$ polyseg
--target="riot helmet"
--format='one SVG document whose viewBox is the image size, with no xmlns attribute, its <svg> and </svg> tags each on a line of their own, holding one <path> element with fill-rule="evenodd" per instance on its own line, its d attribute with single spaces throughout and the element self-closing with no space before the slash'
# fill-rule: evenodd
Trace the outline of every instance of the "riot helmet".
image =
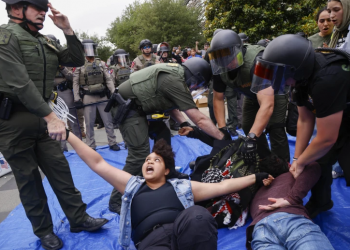
<svg viewBox="0 0 350 250">
<path fill-rule="evenodd" d="M 198 89 L 202 87 L 207 87 L 212 76 L 211 70 L 210 69 L 210 65 L 203 59 L 198 57 L 194 57 L 182 64 L 185 70 L 185 80 L 188 87 L 190 91 L 192 91 Z"/>
<path fill-rule="evenodd" d="M 36 27 L 36 29 L 40 30 L 44 26 L 43 23 L 35 23 L 27 19 L 25 13 L 28 7 L 28 5 L 32 4 L 33 5 L 37 8 L 46 12 L 48 12 L 48 6 L 47 6 L 49 2 L 48 0 L 28 0 L 24 1 L 18 0 L 1 0 L 6 3 L 7 7 L 5 8 L 8 9 L 8 6 L 11 5 L 19 3 L 21 3 L 23 4 L 23 8 L 22 13 L 23 13 L 23 17 L 22 19 L 11 15 L 8 12 L 8 17 L 12 19 L 23 21 L 24 23 L 28 23 Z"/>
<path fill-rule="evenodd" d="M 50 34 L 46 35 L 46 37 L 47 37 L 53 41 L 60 45 L 60 40 L 55 37 L 54 35 Z"/>
<path fill-rule="evenodd" d="M 82 43 L 84 47 L 85 56 L 94 57 L 98 56 L 97 47 L 97 45 L 94 41 L 90 39 L 84 39 L 82 42 Z"/>
<path fill-rule="evenodd" d="M 310 41 L 298 35 L 287 34 L 289 35 L 283 35 L 278 37 L 269 43 L 264 52 L 262 57 L 257 57 L 257 59 L 252 82 L 251 91 L 257 93 L 262 90 L 272 87 L 273 91 L 269 92 L 276 95 L 288 93 L 292 84 L 296 81 L 298 83 L 306 82 L 313 72 L 315 53 L 311 41 Z"/>
<path fill-rule="evenodd" d="M 265 47 L 267 47 L 267 45 L 268 45 L 270 41 L 267 39 L 262 39 L 258 41 L 257 44 L 257 45 Z"/>
<path fill-rule="evenodd" d="M 149 55 L 150 55 L 152 51 L 148 53 L 144 53 L 146 52 L 143 50 L 150 48 L 152 49 L 152 43 L 149 39 L 145 39 L 141 41 L 139 47 L 139 48 L 142 52 L 144 54 L 148 56 Z"/>
<path fill-rule="evenodd" d="M 239 36 L 234 31 L 230 30 L 223 30 L 217 33 L 216 33 L 212 40 L 211 44 L 211 48 L 209 54 L 209 58 L 213 74 L 216 75 L 222 74 L 238 68 L 244 64 L 242 48 L 242 42 Z"/>
<path fill-rule="evenodd" d="M 159 44 L 157 50 L 157 55 L 166 60 L 167 57 L 169 56 L 170 48 L 169 44 L 167 42 L 163 42 Z"/>
<path fill-rule="evenodd" d="M 213 37 L 219 32 L 223 30 L 224 29 L 216 29 L 213 33 Z"/>
<path fill-rule="evenodd" d="M 238 35 L 242 41 L 244 43 L 249 41 L 249 37 L 244 33 L 239 33 Z"/>
<path fill-rule="evenodd" d="M 129 59 L 129 53 L 128 53 L 123 49 L 118 49 L 114 52 L 113 56 L 115 64 L 121 65 L 120 66 L 125 68 L 126 67 L 130 64 Z"/>
</svg>

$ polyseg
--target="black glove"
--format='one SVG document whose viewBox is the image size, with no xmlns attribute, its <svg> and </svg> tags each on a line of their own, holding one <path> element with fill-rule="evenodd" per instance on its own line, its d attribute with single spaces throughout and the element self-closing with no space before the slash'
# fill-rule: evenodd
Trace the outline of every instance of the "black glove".
<svg viewBox="0 0 350 250">
<path fill-rule="evenodd" d="M 227 129 L 227 127 L 223 127 L 221 128 L 218 129 L 224 134 L 224 136 L 222 140 L 232 140 L 231 136 Z"/>
<path fill-rule="evenodd" d="M 73 103 L 75 103 L 75 107 L 76 109 L 80 109 L 84 107 L 84 105 L 82 101 L 80 100 L 75 102 Z"/>
<path fill-rule="evenodd" d="M 256 173 L 255 176 L 255 182 L 259 187 L 264 185 L 263 180 L 267 179 L 268 177 L 269 179 L 269 174 L 264 172 L 260 172 L 262 173 Z"/>
<path fill-rule="evenodd" d="M 184 122 L 180 124 L 180 128 L 187 127 L 192 127 L 192 126 L 189 122 L 185 121 L 187 122 Z"/>
<path fill-rule="evenodd" d="M 246 137 L 244 142 L 240 149 L 241 157 L 242 155 L 243 159 L 246 164 L 252 164 L 256 162 L 257 148 L 257 144 L 256 140 Z"/>
</svg>

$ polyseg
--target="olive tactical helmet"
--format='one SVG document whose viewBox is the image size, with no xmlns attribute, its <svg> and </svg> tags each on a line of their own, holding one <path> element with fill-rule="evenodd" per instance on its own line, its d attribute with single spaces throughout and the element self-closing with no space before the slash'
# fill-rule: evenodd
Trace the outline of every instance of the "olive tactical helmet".
<svg viewBox="0 0 350 250">
<path fill-rule="evenodd" d="M 34 26 L 39 30 L 43 28 L 43 23 L 35 23 L 27 19 L 25 13 L 27 9 L 30 4 L 34 5 L 41 10 L 45 11 L 46 13 L 48 10 L 48 0 L 28 0 L 24 1 L 16 0 L 1 0 L 7 4 L 5 5 L 11 5 L 19 3 L 21 3 L 23 4 L 23 8 L 22 13 L 23 13 L 23 17 L 22 19 L 17 17 L 15 17 L 9 14 L 8 15 L 9 18 L 12 19 L 23 21 L 23 22 L 28 23 Z"/>
<path fill-rule="evenodd" d="M 237 33 L 231 30 L 222 30 L 217 32 L 213 38 L 211 44 L 209 55 L 210 62 L 213 74 L 218 75 L 238 68 L 243 65 L 243 57 L 242 48 L 243 46 L 241 38 L 237 34 Z"/>
<path fill-rule="evenodd" d="M 192 91 L 202 87 L 207 87 L 212 76 L 210 68 L 210 65 L 204 59 L 197 57 L 195 57 L 188 60 L 184 63 L 183 62 L 183 66 L 185 69 L 185 80 L 187 85 L 191 92 Z"/>
</svg>

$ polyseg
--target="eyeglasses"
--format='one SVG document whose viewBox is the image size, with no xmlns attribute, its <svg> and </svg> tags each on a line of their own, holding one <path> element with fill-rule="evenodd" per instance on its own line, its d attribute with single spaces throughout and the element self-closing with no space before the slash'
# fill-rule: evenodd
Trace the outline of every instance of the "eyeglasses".
<svg viewBox="0 0 350 250">
<path fill-rule="evenodd" d="M 143 49 L 150 49 L 152 47 L 148 45 L 146 46 L 144 46 Z"/>
</svg>

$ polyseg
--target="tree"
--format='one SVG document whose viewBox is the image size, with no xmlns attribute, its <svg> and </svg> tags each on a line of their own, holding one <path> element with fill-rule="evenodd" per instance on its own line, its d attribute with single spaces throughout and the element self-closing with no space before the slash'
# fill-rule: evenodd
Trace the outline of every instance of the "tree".
<svg viewBox="0 0 350 250">
<path fill-rule="evenodd" d="M 232 29 L 238 33 L 243 32 L 249 36 L 252 43 L 265 38 L 271 39 L 283 34 L 293 34 L 297 32 L 303 31 L 311 36 L 310 32 L 316 31 L 316 24 L 311 16 L 314 12 L 315 8 L 325 5 L 325 0 L 205 0 L 206 8 L 205 14 L 206 20 L 204 35 L 208 38 L 212 36 L 214 30 L 219 28 L 228 29 Z"/>
<path fill-rule="evenodd" d="M 187 45 L 190 46 L 195 46 L 195 41 L 203 41 L 204 37 L 202 33 L 201 23 L 203 19 L 200 14 L 200 10 L 192 7 L 187 7 L 182 0 L 147 0 L 142 3 L 136 1 L 128 6 L 124 11 L 121 17 L 116 18 L 107 31 L 108 40 L 114 44 L 130 53 L 131 59 L 140 53 L 139 46 L 140 41 L 144 39 L 148 39 L 155 43 L 168 42 L 172 47 L 180 45 L 183 47 Z"/>
<path fill-rule="evenodd" d="M 87 39 L 91 39 L 92 40 L 96 43 L 98 44 L 97 50 L 98 54 L 98 58 L 102 59 L 101 60 L 106 62 L 111 55 L 113 54 L 116 49 L 115 45 L 114 45 L 108 41 L 105 37 L 100 37 L 96 34 L 90 35 L 86 32 L 81 32 L 75 31 L 76 36 L 81 40 Z"/>
</svg>

